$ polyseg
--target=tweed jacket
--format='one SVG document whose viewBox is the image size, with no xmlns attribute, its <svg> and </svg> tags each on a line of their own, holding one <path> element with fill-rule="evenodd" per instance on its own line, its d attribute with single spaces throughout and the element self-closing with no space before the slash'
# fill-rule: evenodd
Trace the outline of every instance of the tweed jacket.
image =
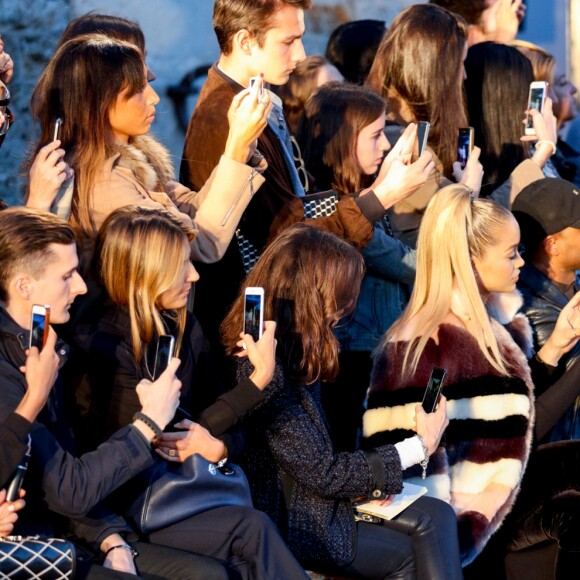
<svg viewBox="0 0 580 580">
<path fill-rule="evenodd" d="M 363 418 L 363 432 L 367 445 L 373 446 L 395 442 L 412 435 L 414 408 L 422 399 L 433 366 L 445 368 L 448 374 L 443 392 L 447 399 L 447 412 L 450 421 L 438 449 L 430 458 L 426 480 L 421 479 L 419 465 L 404 471 L 404 478 L 418 484 L 426 485 L 430 495 L 449 502 L 457 513 L 463 566 L 473 560 L 500 525 L 515 501 L 531 448 L 534 416 L 533 385 L 526 357 L 504 326 L 492 317 L 492 327 L 500 348 L 509 365 L 510 376 L 503 376 L 488 363 L 472 335 L 458 325 L 442 324 L 438 330 L 438 345 L 432 338 L 428 342 L 413 376 L 401 378 L 402 342 L 389 343 L 376 356 L 371 379 L 367 410 Z M 526 348 L 531 348 L 531 333 L 527 319 L 518 314 L 509 324 L 509 329 Z M 522 300 L 516 300 L 513 306 L 516 310 Z"/>
<path fill-rule="evenodd" d="M 334 453 L 320 399 L 320 384 L 302 385 L 285 378 L 282 367 L 278 364 L 264 401 L 246 416 L 245 424 L 247 437 L 245 450 L 240 462 L 249 480 L 255 507 L 267 513 L 276 523 L 296 557 L 305 564 L 348 564 L 354 556 L 356 547 L 356 527 L 351 502 L 352 498 L 369 495 L 377 488 L 376 481 L 384 482 L 382 490 L 389 494 L 401 492 L 402 486 L 402 470 L 398 452 L 392 444 L 375 449 L 379 461 L 375 461 L 363 450 L 352 453 Z M 238 377 L 246 376 L 252 366 L 246 359 L 238 362 Z M 381 473 L 376 473 L 377 466 Z"/>
<path fill-rule="evenodd" d="M 151 136 L 140 136 L 132 139 L 128 145 L 119 148 L 117 152 L 107 159 L 98 176 L 94 186 L 92 204 L 92 216 L 97 230 L 114 210 L 129 205 L 136 205 L 164 209 L 175 216 L 188 230 L 197 234 L 192 244 L 192 258 L 204 262 L 215 262 L 222 257 L 232 238 L 244 211 L 256 191 L 265 180 L 260 173 L 266 166 L 264 161 L 257 169 L 222 156 L 217 166 L 199 191 L 192 191 L 173 180 L 173 170 L 168 151 Z"/>
</svg>

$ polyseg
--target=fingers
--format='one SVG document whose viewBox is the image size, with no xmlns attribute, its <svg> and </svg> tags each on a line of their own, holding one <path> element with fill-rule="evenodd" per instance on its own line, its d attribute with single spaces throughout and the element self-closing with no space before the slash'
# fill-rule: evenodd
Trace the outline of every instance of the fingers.
<svg viewBox="0 0 580 580">
<path fill-rule="evenodd" d="M 42 162 L 47 161 L 49 156 L 52 154 L 56 154 L 54 161 L 55 164 L 58 158 L 63 157 L 65 153 L 64 149 L 59 149 L 61 142 L 60 140 L 56 140 L 49 143 L 40 149 L 37 155 L 36 160 Z"/>
<path fill-rule="evenodd" d="M 171 374 L 175 374 L 181 363 L 180 359 L 176 358 L 178 357 L 173 357 L 169 363 L 166 369 L 162 374 L 162 376 L 164 375 Z"/>
</svg>

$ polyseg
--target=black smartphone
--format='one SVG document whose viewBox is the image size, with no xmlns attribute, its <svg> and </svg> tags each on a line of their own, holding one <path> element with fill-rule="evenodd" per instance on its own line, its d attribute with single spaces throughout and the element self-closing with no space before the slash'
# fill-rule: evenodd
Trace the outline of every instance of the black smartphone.
<svg viewBox="0 0 580 580">
<path fill-rule="evenodd" d="M 244 318 L 244 326 L 243 330 L 244 334 L 250 334 L 256 343 L 261 337 L 263 332 L 264 320 L 264 289 L 260 287 L 249 287 L 245 289 Z"/>
<path fill-rule="evenodd" d="M 53 137 L 52 141 L 60 140 L 61 138 L 62 122 L 62 117 L 61 119 L 60 117 L 55 120 L 53 132 Z"/>
<path fill-rule="evenodd" d="M 48 337 L 50 318 L 50 307 L 47 305 L 33 305 L 32 307 L 31 318 L 29 344 L 29 348 L 36 346 L 40 352 L 45 344 Z"/>
<path fill-rule="evenodd" d="M 161 374 L 165 371 L 174 354 L 175 342 L 175 338 L 170 335 L 161 335 L 158 340 L 153 373 L 153 380 L 157 380 Z"/>
<path fill-rule="evenodd" d="M 417 124 L 417 157 L 420 157 L 424 152 L 427 146 L 430 127 L 430 123 L 425 121 L 419 121 Z"/>
<path fill-rule="evenodd" d="M 422 405 L 426 413 L 431 413 L 436 409 L 441 393 L 442 387 L 443 387 L 447 372 L 445 369 L 434 367 L 431 373 L 425 393 L 423 398 Z"/>
<path fill-rule="evenodd" d="M 474 129 L 471 127 L 466 127 L 464 128 L 459 128 L 458 135 L 458 159 L 460 163 L 462 169 L 464 169 L 470 156 L 474 146 Z"/>
<path fill-rule="evenodd" d="M 30 457 L 30 453 L 26 453 L 20 462 L 11 481 L 10 482 L 6 494 L 6 502 L 15 502 L 19 497 L 28 466 Z"/>
</svg>

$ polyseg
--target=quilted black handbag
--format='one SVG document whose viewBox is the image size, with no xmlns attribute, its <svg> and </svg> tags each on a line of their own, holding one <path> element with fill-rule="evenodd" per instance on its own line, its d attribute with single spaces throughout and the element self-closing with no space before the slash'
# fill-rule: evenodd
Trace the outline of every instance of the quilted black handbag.
<svg viewBox="0 0 580 580">
<path fill-rule="evenodd" d="M 7 536 L 0 539 L 0 578 L 8 578 L 15 580 L 27 580 L 39 578 L 43 580 L 66 580 L 73 579 L 75 574 L 76 560 L 75 546 L 71 542 L 61 539 L 32 536 L 27 537 L 17 536 Z"/>
<path fill-rule="evenodd" d="M 158 460 L 155 465 L 135 477 L 130 484 L 137 494 L 135 500 L 126 512 L 127 517 L 132 520 L 138 529 L 145 534 L 161 529 L 203 512 L 219 507 L 230 506 L 253 506 L 249 486 L 245 475 L 239 466 L 230 463 L 220 468 L 197 454 L 189 457 L 182 463 L 174 463 Z"/>
</svg>

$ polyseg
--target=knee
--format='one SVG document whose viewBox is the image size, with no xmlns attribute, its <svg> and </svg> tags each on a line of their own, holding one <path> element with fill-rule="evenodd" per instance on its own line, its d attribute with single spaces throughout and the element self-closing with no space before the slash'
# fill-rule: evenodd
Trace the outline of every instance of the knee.
<svg viewBox="0 0 580 580">
<path fill-rule="evenodd" d="M 451 506 L 444 501 L 433 498 L 425 497 L 421 503 L 417 510 L 419 514 L 416 519 L 416 531 L 420 532 L 434 529 L 438 530 L 442 533 L 446 533 L 457 528 L 457 520 L 455 512 Z"/>
</svg>

